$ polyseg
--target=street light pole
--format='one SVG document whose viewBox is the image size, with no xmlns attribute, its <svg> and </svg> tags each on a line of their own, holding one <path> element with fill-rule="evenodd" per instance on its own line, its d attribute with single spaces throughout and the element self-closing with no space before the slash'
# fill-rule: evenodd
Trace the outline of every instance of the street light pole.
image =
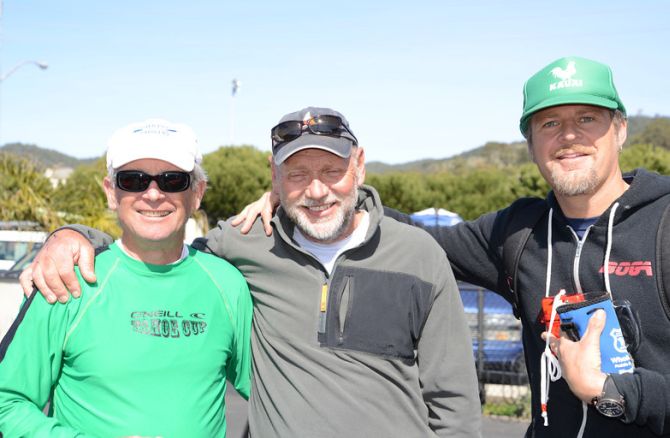
<svg viewBox="0 0 670 438">
<path fill-rule="evenodd" d="M 231 85 L 231 95 L 230 118 L 230 146 L 234 145 L 235 131 L 235 97 L 240 86 L 241 82 L 237 79 L 233 79 Z"/>
<path fill-rule="evenodd" d="M 48 68 L 48 64 L 46 62 L 31 60 L 26 60 L 19 63 L 13 67 L 5 73 L 0 76 L 0 82 L 2 82 L 22 67 L 29 64 L 33 64 L 40 68 L 40 69 L 44 70 Z"/>
<path fill-rule="evenodd" d="M 26 65 L 33 64 L 40 68 L 42 70 L 48 69 L 48 63 L 41 61 L 30 60 L 26 60 L 19 63 L 10 69 L 6 72 L 0 75 L 0 87 L 4 81 L 10 76 L 22 67 Z M 0 133 L 2 132 L 1 119 L 0 120 Z M 0 95 L 0 110 L 1 108 L 1 93 Z M 0 12 L 1 10 L 1 0 L 0 1 Z M 0 141 L 0 145 L 2 144 Z"/>
</svg>

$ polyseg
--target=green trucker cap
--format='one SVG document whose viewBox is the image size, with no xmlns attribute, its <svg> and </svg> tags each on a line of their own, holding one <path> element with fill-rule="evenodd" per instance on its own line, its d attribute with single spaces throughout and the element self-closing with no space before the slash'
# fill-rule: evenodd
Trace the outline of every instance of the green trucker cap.
<svg viewBox="0 0 670 438">
<path fill-rule="evenodd" d="M 612 72 L 609 66 L 595 61 L 579 57 L 565 57 L 551 63 L 532 76 L 525 82 L 523 91 L 524 97 L 523 111 L 520 121 L 520 132 L 525 136 L 530 118 L 537 111 L 554 106 L 570 104 L 585 104 L 620 110 L 626 116 L 626 111 L 614 85 Z"/>
</svg>

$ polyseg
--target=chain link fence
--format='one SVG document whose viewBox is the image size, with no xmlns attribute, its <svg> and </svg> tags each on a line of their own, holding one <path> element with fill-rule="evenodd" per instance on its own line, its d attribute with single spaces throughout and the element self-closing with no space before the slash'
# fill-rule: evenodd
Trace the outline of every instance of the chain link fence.
<svg viewBox="0 0 670 438">
<path fill-rule="evenodd" d="M 521 337 L 521 322 L 514 317 L 511 305 L 500 296 L 493 292 L 467 283 L 459 283 L 460 292 L 466 316 L 472 335 L 472 345 L 479 381 L 482 404 L 486 399 L 487 395 L 508 399 L 515 399 L 527 393 L 528 389 L 528 382 L 525 364 L 525 360 Z"/>
</svg>

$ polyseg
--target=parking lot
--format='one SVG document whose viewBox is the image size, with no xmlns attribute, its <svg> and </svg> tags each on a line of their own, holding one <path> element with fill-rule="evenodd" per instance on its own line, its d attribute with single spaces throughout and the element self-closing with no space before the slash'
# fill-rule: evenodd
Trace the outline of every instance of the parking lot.
<svg viewBox="0 0 670 438">
<path fill-rule="evenodd" d="M 521 322 L 514 317 L 511 305 L 500 296 L 482 288 L 465 283 L 459 283 L 459 288 L 469 326 L 472 334 L 473 353 L 475 360 L 480 387 L 480 393 L 482 400 L 486 400 L 489 388 L 504 387 L 504 391 L 497 389 L 492 391 L 491 396 L 499 398 L 499 392 L 504 399 L 511 399 L 510 395 L 514 395 L 526 389 L 527 379 L 524 354 L 521 339 Z"/>
</svg>

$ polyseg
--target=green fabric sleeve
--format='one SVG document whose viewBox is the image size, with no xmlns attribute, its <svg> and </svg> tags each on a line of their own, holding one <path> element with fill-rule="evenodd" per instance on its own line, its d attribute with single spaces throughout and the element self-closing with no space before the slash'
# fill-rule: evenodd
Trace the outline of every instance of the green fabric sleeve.
<svg viewBox="0 0 670 438">
<path fill-rule="evenodd" d="M 7 347 L 6 353 L 0 364 L 0 431 L 7 437 L 84 437 L 85 435 L 62 425 L 55 419 L 46 416 L 42 411 L 49 399 L 52 387 L 58 379 L 61 369 L 63 344 L 70 322 L 76 313 L 78 305 L 78 300 L 71 300 L 65 305 L 49 305 L 39 293 L 34 293 L 31 299 L 26 302 L 19 316 L 21 320 L 16 332 L 12 338 L 3 340 Z"/>
<path fill-rule="evenodd" d="M 237 319 L 236 317 L 234 344 L 231 358 L 227 364 L 226 373 L 227 378 L 234 386 L 239 394 L 248 400 L 250 389 L 251 349 L 250 335 L 251 329 L 251 321 L 253 312 L 251 296 L 246 281 L 242 280 L 239 285 L 239 292 L 237 297 L 236 310 Z"/>
</svg>

